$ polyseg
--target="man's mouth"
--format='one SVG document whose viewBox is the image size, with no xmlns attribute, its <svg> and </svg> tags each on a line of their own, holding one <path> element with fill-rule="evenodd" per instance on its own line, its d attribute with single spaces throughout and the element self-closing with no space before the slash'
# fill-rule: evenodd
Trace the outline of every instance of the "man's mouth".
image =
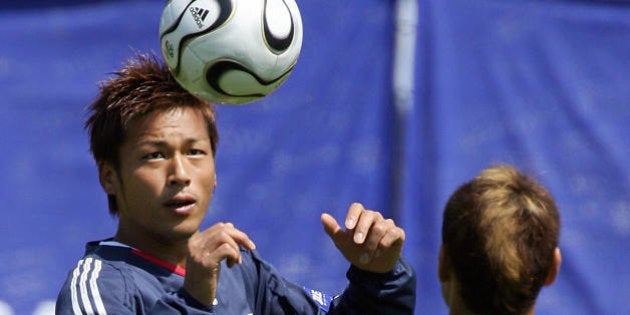
<svg viewBox="0 0 630 315">
<path fill-rule="evenodd" d="M 164 206 L 168 208 L 178 214 L 189 214 L 195 206 L 196 202 L 193 198 L 187 197 L 175 198 L 171 199 L 164 203 Z"/>
</svg>

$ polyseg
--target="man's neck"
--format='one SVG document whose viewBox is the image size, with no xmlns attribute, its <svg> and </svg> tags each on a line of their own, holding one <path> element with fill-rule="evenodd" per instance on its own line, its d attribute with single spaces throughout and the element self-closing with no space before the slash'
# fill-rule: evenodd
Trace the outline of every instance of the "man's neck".
<svg viewBox="0 0 630 315">
<path fill-rule="evenodd" d="M 119 230 L 114 237 L 114 241 L 119 242 L 137 250 L 155 257 L 179 267 L 185 268 L 186 257 L 188 252 L 186 240 L 177 241 L 169 240 L 162 240 L 151 237 L 147 235 L 143 235 L 139 237 L 131 237 L 123 233 Z"/>
</svg>

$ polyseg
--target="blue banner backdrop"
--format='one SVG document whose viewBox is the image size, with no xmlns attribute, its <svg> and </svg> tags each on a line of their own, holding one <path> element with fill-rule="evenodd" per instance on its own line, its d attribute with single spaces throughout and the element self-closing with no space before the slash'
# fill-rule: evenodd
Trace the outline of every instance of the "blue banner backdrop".
<svg viewBox="0 0 630 315">
<path fill-rule="evenodd" d="M 624 161 L 630 150 L 630 4 L 610 1 L 454 1 L 420 0 L 413 107 L 405 116 L 396 116 L 391 89 L 394 22 L 394 1 L 350 0 L 346 1 L 298 1 L 304 24 L 304 45 L 295 71 L 278 91 L 254 104 L 236 107 L 219 106 L 218 120 L 221 137 L 217 159 L 218 185 L 205 227 L 217 221 L 230 221 L 250 234 L 262 255 L 294 282 L 334 294 L 344 288 L 347 264 L 321 229 L 319 214 L 326 210 L 341 220 L 350 202 L 359 201 L 396 219 L 408 232 L 404 253 L 418 271 L 417 314 L 446 314 L 436 274 L 442 206 L 453 189 L 492 163 L 509 162 L 534 175 L 550 188 L 560 206 L 562 219 L 561 243 L 564 259 L 557 283 L 541 292 L 538 314 L 624 314 L 630 312 L 630 271 L 630 164 Z M 4 219 L 0 221 L 0 314 L 50 314 L 51 305 L 67 272 L 82 254 L 84 242 L 112 236 L 117 222 L 107 214 L 106 199 L 99 186 L 84 130 L 85 108 L 96 95 L 97 85 L 137 50 L 158 52 L 157 28 L 163 1 L 113 1 L 33 1 L 0 5 L 0 143 L 5 148 L 0 158 L 0 197 Z"/>
</svg>

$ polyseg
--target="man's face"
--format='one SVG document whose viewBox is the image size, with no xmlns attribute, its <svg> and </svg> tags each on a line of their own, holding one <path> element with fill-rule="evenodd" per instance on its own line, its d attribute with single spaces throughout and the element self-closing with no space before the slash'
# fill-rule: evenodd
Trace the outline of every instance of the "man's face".
<svg viewBox="0 0 630 315">
<path fill-rule="evenodd" d="M 120 164 L 117 170 L 109 166 L 101 167 L 101 181 L 107 193 L 115 195 L 119 211 L 119 229 L 116 237 L 132 246 L 142 246 L 145 241 L 169 244 L 179 241 L 184 241 L 197 231 L 206 213 L 216 184 L 215 163 L 206 124 L 201 113 L 189 107 L 167 111 L 154 112 L 131 124 L 128 130 L 127 139 L 120 148 Z"/>
</svg>

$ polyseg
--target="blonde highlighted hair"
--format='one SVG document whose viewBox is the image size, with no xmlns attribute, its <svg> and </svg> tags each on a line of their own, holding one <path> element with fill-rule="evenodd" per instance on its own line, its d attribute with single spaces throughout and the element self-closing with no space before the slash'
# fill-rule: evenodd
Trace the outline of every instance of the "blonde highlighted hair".
<svg viewBox="0 0 630 315">
<path fill-rule="evenodd" d="M 460 295 L 470 310 L 482 314 L 522 314 L 532 307 L 545 279 L 554 265 L 554 252 L 558 244 L 559 230 L 559 216 L 557 207 L 550 193 L 539 183 L 509 165 L 500 165 L 485 169 L 477 177 L 461 186 L 451 196 L 445 207 L 442 234 L 443 247 L 461 287 Z"/>
</svg>

